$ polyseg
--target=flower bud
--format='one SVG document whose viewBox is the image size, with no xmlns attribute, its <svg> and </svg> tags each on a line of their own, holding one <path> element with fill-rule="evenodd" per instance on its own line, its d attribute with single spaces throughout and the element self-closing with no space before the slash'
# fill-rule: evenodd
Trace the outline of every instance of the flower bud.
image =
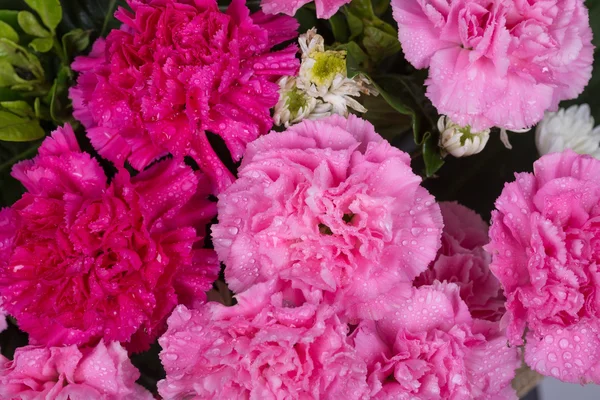
<svg viewBox="0 0 600 400">
<path fill-rule="evenodd" d="M 458 158 L 477 154 L 483 150 L 489 139 L 490 130 L 488 129 L 481 132 L 472 132 L 470 126 L 462 127 L 454 123 L 447 116 L 442 116 L 438 121 L 438 128 L 440 132 L 440 136 L 439 145 L 442 149 L 444 153 L 448 153 Z"/>
</svg>

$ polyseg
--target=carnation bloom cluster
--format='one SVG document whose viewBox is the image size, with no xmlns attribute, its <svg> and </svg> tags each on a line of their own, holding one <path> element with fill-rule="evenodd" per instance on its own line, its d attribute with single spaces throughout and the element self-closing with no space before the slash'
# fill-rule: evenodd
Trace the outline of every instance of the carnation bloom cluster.
<svg viewBox="0 0 600 400">
<path fill-rule="evenodd" d="M 486 249 L 493 255 L 492 270 L 501 282 L 507 298 L 507 337 L 514 346 L 525 342 L 525 360 L 530 367 L 543 374 L 553 376 L 567 382 L 600 382 L 600 366 L 599 362 L 600 340 L 599 312 L 597 299 L 598 283 L 598 264 L 600 250 L 600 161 L 588 156 L 580 156 L 571 151 L 544 156 L 534 164 L 534 173 L 517 174 L 515 181 L 508 184 L 496 202 L 497 210 L 492 214 L 491 241 Z"/>
<path fill-rule="evenodd" d="M 577 105 L 558 110 L 559 102 L 579 96 L 591 79 L 594 50 L 586 0 L 279 0 L 247 3 L 243 0 L 128 0 L 103 25 L 121 24 L 108 32 L 90 32 L 98 38 L 87 51 L 88 31 L 64 29 L 86 15 L 62 9 L 58 1 L 25 1 L 32 12 L 18 11 L 18 31 L 0 20 L 0 158 L 1 200 L 17 199 L 0 211 L 0 400 L 188 400 L 192 399 L 307 400 L 513 400 L 524 394 L 512 387 L 523 363 L 541 374 L 574 383 L 600 383 L 600 161 L 598 115 L 593 106 Z M 488 223 L 482 218 L 492 207 L 471 184 L 486 179 L 486 196 L 523 162 L 502 149 L 483 150 L 498 127 L 501 141 L 510 149 L 507 131 L 524 133 L 539 122 L 535 138 L 541 159 L 501 189 Z M 29 149 L 3 142 L 36 140 Z M 475 164 L 445 156 L 465 157 L 481 153 Z M 16 183 L 3 192 L 9 172 Z M 593 88 L 582 96 L 593 104 Z"/>
<path fill-rule="evenodd" d="M 6 310 L 16 318 L 20 328 L 28 333 L 32 344 L 53 346 L 95 344 L 101 339 L 123 343 L 131 350 L 145 350 L 164 329 L 165 320 L 175 305 L 183 302 L 191 305 L 205 300 L 205 294 L 218 274 L 218 263 L 212 251 L 202 249 L 205 224 L 215 215 L 215 204 L 208 200 L 210 184 L 205 176 L 174 160 L 161 161 L 132 179 L 126 170 L 120 168 L 109 184 L 104 172 L 97 161 L 81 151 L 69 125 L 56 131 L 44 141 L 35 159 L 21 162 L 13 168 L 13 175 L 29 190 L 13 206 L 0 212 L 0 225 L 10 228 L 3 231 L 3 260 L 0 266 L 0 290 Z"/>
<path fill-rule="evenodd" d="M 479 131 L 495 126 L 511 130 L 517 130 L 530 127 L 542 119 L 546 110 L 556 110 L 560 101 L 577 97 L 590 80 L 593 60 L 592 32 L 589 25 L 588 12 L 583 0 L 554 0 L 533 2 L 513 0 L 453 0 L 444 1 L 422 0 L 393 0 L 394 17 L 398 23 L 399 36 L 406 59 L 418 68 L 430 68 L 427 82 L 427 95 L 441 114 L 445 114 L 458 124 Z"/>
<path fill-rule="evenodd" d="M 498 321 L 503 309 L 499 283 L 487 270 L 489 259 L 482 253 L 488 227 L 474 212 L 455 204 L 439 205 L 420 184 L 420 178 L 413 174 L 408 156 L 382 139 L 368 122 L 353 116 L 345 118 L 336 115 L 316 121 L 304 121 L 281 133 L 272 132 L 249 145 L 236 182 L 219 195 L 218 224 L 213 225 L 213 243 L 221 261 L 225 264 L 225 280 L 236 295 L 237 304 L 230 307 L 210 302 L 194 310 L 180 305 L 168 320 L 169 330 L 159 339 L 167 378 L 159 383 L 159 393 L 166 398 L 234 398 L 415 399 L 451 398 L 462 399 L 516 399 L 510 382 L 519 363 L 518 349 L 506 347 L 506 339 Z"/>
<path fill-rule="evenodd" d="M 251 15 L 242 0 L 234 0 L 224 14 L 219 10 L 216 1 L 192 2 L 175 0 L 157 1 L 128 0 L 132 13 L 121 8 L 115 15 L 124 24 L 120 30 L 113 30 L 107 37 L 96 42 L 89 56 L 77 58 L 72 68 L 80 73 L 77 86 L 71 89 L 75 117 L 85 125 L 90 140 L 101 155 L 118 164 L 128 161 L 135 169 L 142 170 L 154 160 L 168 153 L 180 158 L 186 155 L 191 155 L 220 190 L 232 182 L 233 176 L 217 155 L 207 137 L 207 130 L 223 139 L 234 161 L 240 160 L 247 143 L 269 130 L 273 124 L 269 109 L 279 101 L 277 79 L 285 75 L 295 75 L 299 65 L 295 55 L 297 47 L 293 45 L 271 52 L 272 46 L 296 37 L 297 21 L 287 16 L 268 16 L 259 11 Z"/>
</svg>

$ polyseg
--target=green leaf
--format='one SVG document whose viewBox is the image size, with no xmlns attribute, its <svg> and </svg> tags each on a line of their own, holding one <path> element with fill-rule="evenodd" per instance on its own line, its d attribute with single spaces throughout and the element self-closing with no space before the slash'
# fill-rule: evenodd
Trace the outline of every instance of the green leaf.
<svg viewBox="0 0 600 400">
<path fill-rule="evenodd" d="M 19 11 L 13 10 L 0 10 L 0 21 L 4 22 L 10 26 L 15 30 L 21 29 L 20 28 L 18 22 L 18 15 Z"/>
<path fill-rule="evenodd" d="M 37 80 L 44 80 L 44 71 L 38 58 L 24 48 L 4 38 L 0 38 L 0 59 L 3 59 L 7 61 L 15 68 L 19 68 L 23 70 L 31 72 L 33 78 L 37 78 Z M 28 81 L 34 79 L 24 79 Z"/>
<path fill-rule="evenodd" d="M 437 135 L 433 135 L 428 131 L 424 136 L 424 140 L 422 149 L 424 162 L 425 164 L 426 176 L 429 177 L 433 176 L 443 165 L 444 161 L 439 148 L 438 141 L 439 137 Z"/>
<path fill-rule="evenodd" d="M 29 46 L 34 50 L 38 52 L 43 53 L 50 51 L 53 47 L 54 42 L 53 38 L 37 38 L 35 39 L 29 43 Z"/>
<path fill-rule="evenodd" d="M 5 111 L 9 111 L 18 116 L 23 117 L 31 118 L 35 118 L 35 113 L 26 101 L 5 101 L 0 103 L 0 108 L 4 109 Z"/>
<path fill-rule="evenodd" d="M 0 140 L 16 142 L 22 142 L 35 140 L 42 137 L 46 134 L 39 124 L 38 120 L 27 117 L 23 117 L 9 111 L 4 110 L 0 110 Z"/>
<path fill-rule="evenodd" d="M 68 95 L 68 91 L 70 71 L 69 67 L 63 66 L 55 79 L 51 90 L 49 94 L 50 96 L 50 115 L 53 121 L 60 125 L 61 124 L 66 121 L 62 114 L 64 113 L 65 109 L 69 102 Z"/>
<path fill-rule="evenodd" d="M 19 39 L 18 33 L 8 24 L 5 22 L 0 20 L 0 38 L 5 38 L 13 42 L 18 43 Z"/>
<path fill-rule="evenodd" d="M 6 59 L 0 58 L 0 87 L 3 88 L 11 87 L 14 85 L 25 83 L 26 81 L 19 77 L 15 71 L 13 67 Z"/>
<path fill-rule="evenodd" d="M 18 22 L 23 31 L 29 35 L 42 38 L 50 37 L 53 35 L 41 25 L 33 14 L 27 11 L 22 11 L 18 13 Z"/>
<path fill-rule="evenodd" d="M 89 46 L 90 42 L 90 31 L 85 31 L 81 29 L 76 29 L 69 32 L 62 37 L 62 43 L 65 50 L 69 59 L 72 59 L 74 55 L 83 51 Z"/>
<path fill-rule="evenodd" d="M 335 41 L 342 43 L 346 43 L 348 40 L 349 34 L 348 30 L 348 26 L 346 22 L 346 18 L 340 13 L 335 13 L 329 20 L 334 37 Z"/>
<path fill-rule="evenodd" d="M 53 32 L 60 22 L 62 18 L 62 9 L 59 0 L 24 0 L 27 4 L 30 7 L 37 12 L 41 19 L 44 24 Z"/>
<path fill-rule="evenodd" d="M 401 50 L 401 46 L 395 34 L 391 35 L 387 32 L 373 26 L 365 27 L 363 44 L 367 52 L 376 63 L 378 63 L 385 58 L 390 56 L 400 51 Z"/>
<path fill-rule="evenodd" d="M 297 11 L 294 17 L 299 22 L 300 26 L 298 31 L 303 33 L 317 25 L 317 20 L 315 12 L 310 10 L 307 6 L 304 6 Z"/>
<path fill-rule="evenodd" d="M 355 15 L 346 7 L 345 12 L 347 21 L 351 34 L 349 39 L 352 40 L 358 38 L 362 34 L 364 29 L 364 25 L 361 19 Z"/>
</svg>

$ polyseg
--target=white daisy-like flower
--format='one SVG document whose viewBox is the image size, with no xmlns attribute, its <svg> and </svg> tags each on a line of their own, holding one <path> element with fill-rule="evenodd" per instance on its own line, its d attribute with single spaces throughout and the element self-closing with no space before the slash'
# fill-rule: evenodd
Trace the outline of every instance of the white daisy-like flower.
<svg viewBox="0 0 600 400">
<path fill-rule="evenodd" d="M 347 78 L 346 51 L 325 50 L 324 39 L 314 28 L 299 36 L 299 42 L 302 54 L 302 60 L 298 77 L 285 77 L 280 80 L 280 99 L 275 108 L 274 120 L 276 125 L 283 125 L 288 126 L 304 119 L 316 119 L 335 114 L 347 116 L 350 109 L 363 113 L 367 111 L 354 97 L 358 97 L 362 94 L 373 95 L 379 94 L 368 79 L 360 74 L 352 78 Z"/>
<path fill-rule="evenodd" d="M 536 131 L 536 147 L 541 155 L 557 152 L 561 152 L 566 149 L 570 149 L 580 154 L 588 154 L 600 159 L 600 126 L 594 127 L 595 122 L 591 114 L 590 107 L 586 104 L 581 105 L 574 105 L 566 109 L 561 108 L 556 112 L 547 112 L 542 120 L 538 125 Z"/>
<path fill-rule="evenodd" d="M 316 108 L 318 101 L 316 98 L 310 96 L 304 91 L 298 88 L 296 83 L 297 77 L 283 76 L 278 82 L 280 86 L 279 94 L 280 94 L 279 100 L 275 107 L 273 119 L 275 124 L 279 126 L 283 125 L 286 127 L 299 122 L 308 117 Z"/>
<path fill-rule="evenodd" d="M 438 122 L 438 129 L 440 133 L 439 145 L 442 149 L 444 153 L 448 153 L 458 158 L 474 155 L 482 151 L 489 140 L 490 130 L 488 129 L 481 132 L 472 132 L 470 126 L 462 127 L 453 122 L 446 116 L 441 116 Z"/>
</svg>

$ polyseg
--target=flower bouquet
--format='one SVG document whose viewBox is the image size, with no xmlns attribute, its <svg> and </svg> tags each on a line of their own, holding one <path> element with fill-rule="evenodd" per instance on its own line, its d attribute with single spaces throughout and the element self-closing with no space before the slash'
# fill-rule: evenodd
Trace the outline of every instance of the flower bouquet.
<svg viewBox="0 0 600 400">
<path fill-rule="evenodd" d="M 600 175 L 600 81 L 595 62 L 593 30 L 600 35 L 600 2 L 579 0 L 233 0 L 0 0 L 0 330 L 0 400 L 369 399 L 518 399 L 544 375 L 577 384 L 600 383 Z"/>
</svg>

